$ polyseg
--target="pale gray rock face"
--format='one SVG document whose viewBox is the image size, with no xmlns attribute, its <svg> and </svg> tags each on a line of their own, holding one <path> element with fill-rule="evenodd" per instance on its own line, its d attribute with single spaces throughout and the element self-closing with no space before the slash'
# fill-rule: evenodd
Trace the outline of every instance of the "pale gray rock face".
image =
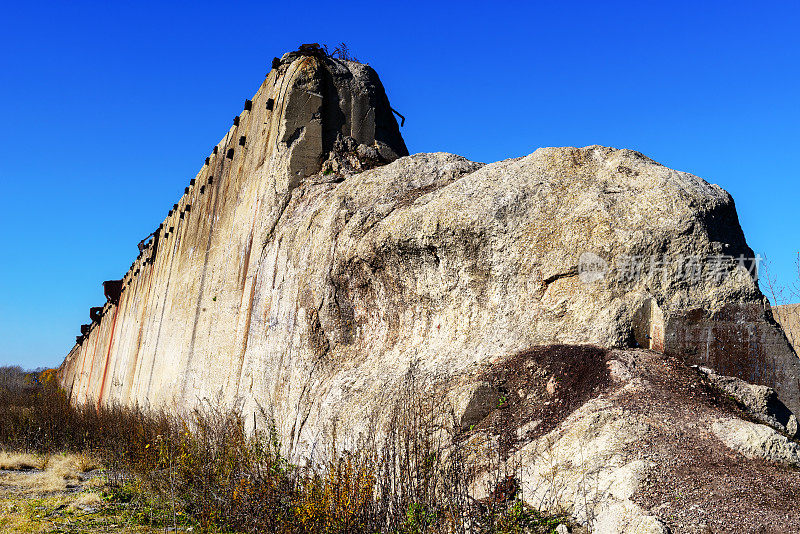
<svg viewBox="0 0 800 534">
<path fill-rule="evenodd" d="M 592 343 L 611 347 L 633 344 L 639 330 L 661 330 L 664 351 L 686 355 L 691 362 L 711 364 L 736 372 L 743 378 L 772 385 L 792 407 L 798 404 L 798 360 L 776 327 L 765 319 L 761 295 L 746 268 L 727 263 L 718 279 L 689 280 L 677 273 L 626 279 L 617 264 L 624 256 L 650 258 L 752 254 L 743 239 L 729 194 L 688 174 L 671 171 L 634 152 L 590 147 L 541 149 L 526 157 L 477 168 L 454 156 L 420 154 L 348 179 L 322 199 L 306 196 L 289 210 L 315 217 L 300 223 L 287 216 L 284 231 L 296 236 L 293 225 L 317 228 L 313 236 L 292 237 L 320 251 L 300 262 L 307 275 L 321 268 L 314 297 L 321 327 L 333 353 L 342 353 L 344 361 L 361 361 L 360 353 L 400 359 L 401 368 L 413 359 L 434 375 L 458 373 L 459 368 L 539 344 L 554 343 Z M 586 284 L 577 276 L 581 256 L 588 250 L 611 266 L 602 278 Z M 684 335 L 693 329 L 704 335 L 699 339 Z M 447 171 L 457 163 L 458 173 Z M 702 330 L 710 323 L 716 331 Z"/>
<path fill-rule="evenodd" d="M 748 458 L 759 458 L 778 464 L 795 467 L 800 466 L 800 445 L 780 434 L 768 426 L 738 419 L 721 419 L 713 423 L 712 427 L 714 435 L 730 448 L 739 452 Z"/>
<path fill-rule="evenodd" d="M 630 458 L 626 451 L 635 447 L 648 431 L 648 423 L 625 413 L 608 400 L 594 400 L 587 403 L 574 413 L 556 430 L 525 445 L 508 462 L 521 465 L 521 484 L 526 489 L 525 500 L 541 510 L 563 510 L 580 524 L 591 525 L 593 532 L 616 534 L 632 532 L 651 533 L 664 533 L 669 531 L 658 518 L 645 511 L 631 499 L 654 464 L 650 461 Z"/>
<path fill-rule="evenodd" d="M 299 450 L 314 449 L 321 422 L 341 416 L 350 421 L 387 397 L 412 363 L 433 383 L 451 383 L 469 379 L 469 371 L 503 355 L 548 343 L 591 343 L 611 347 L 631 344 L 643 321 L 641 309 L 649 310 L 646 319 L 654 323 L 658 307 L 667 351 L 684 349 L 669 336 L 695 324 L 724 309 L 757 309 L 763 300 L 746 267 L 727 264 L 720 280 L 704 277 L 691 281 L 665 270 L 665 276 L 627 279 L 613 266 L 619 256 L 748 254 L 729 194 L 693 176 L 669 170 L 634 152 L 597 147 L 541 149 L 529 156 L 483 166 L 447 154 L 417 154 L 348 178 L 343 183 L 298 187 L 271 241 L 264 243 L 254 319 L 285 309 L 298 310 L 270 328 L 268 337 L 250 337 L 244 378 L 254 392 L 273 392 L 266 404 L 280 408 L 277 419 L 298 422 L 288 431 Z M 790 402 L 797 403 L 797 358 L 786 343 L 782 352 L 768 353 L 783 380 L 773 385 Z M 612 266 L 601 279 L 586 284 L 578 278 L 579 257 L 588 250 Z M 745 371 L 753 354 L 729 351 L 726 355 Z M 772 329 L 763 315 L 753 317 L 754 328 Z M 286 367 L 285 347 L 291 347 L 291 366 Z M 713 227 L 712 221 L 727 221 L 731 226 Z"/>
<path fill-rule="evenodd" d="M 701 366 L 695 366 L 712 384 L 732 397 L 743 407 L 746 412 L 759 422 L 766 424 L 792 437 L 796 436 L 798 432 L 798 423 L 796 415 L 789 410 L 778 397 L 777 393 L 771 388 L 764 386 L 754 385 L 737 378 L 719 375 L 712 370 Z"/>
</svg>

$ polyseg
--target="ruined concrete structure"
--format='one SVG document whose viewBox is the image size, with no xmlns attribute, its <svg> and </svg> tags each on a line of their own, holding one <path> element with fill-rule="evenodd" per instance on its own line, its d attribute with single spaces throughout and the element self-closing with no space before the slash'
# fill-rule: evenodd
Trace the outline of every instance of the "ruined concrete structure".
<svg viewBox="0 0 800 534">
<path fill-rule="evenodd" d="M 548 343 L 595 344 L 608 347 L 637 346 L 670 353 L 730 375 L 774 387 L 793 410 L 800 408 L 800 362 L 770 312 L 747 266 L 728 259 L 753 256 L 744 239 L 730 194 L 690 174 L 670 170 L 635 152 L 601 147 L 540 149 L 529 156 L 485 165 L 442 153 L 409 156 L 377 73 L 365 65 L 331 58 L 313 47 L 276 59 L 269 75 L 153 235 L 142 243 L 140 255 L 119 283 L 106 283 L 107 305 L 95 310 L 61 368 L 60 377 L 75 403 L 117 403 L 185 408 L 206 400 L 253 410 L 270 409 L 292 458 L 311 457 L 324 438 L 326 424 L 338 419 L 340 436 L 366 433 L 369 416 L 402 394 L 400 386 L 410 367 L 466 417 L 479 420 L 483 414 L 467 413 L 488 390 L 474 378 L 499 358 Z M 713 276 L 687 277 L 671 268 L 632 276 L 621 267 L 621 258 L 660 259 L 693 256 L 725 258 Z M 584 280 L 578 259 L 589 251 L 609 268 Z"/>
<path fill-rule="evenodd" d="M 272 69 L 254 97 L 246 101 L 242 114 L 234 118 L 234 124 L 206 159 L 205 164 L 153 234 L 140 244 L 140 253 L 122 280 L 103 282 L 108 304 L 90 310 L 91 324 L 83 326 L 75 346 L 61 367 L 62 382 L 68 387 L 75 402 L 115 402 L 148 405 L 191 402 L 211 391 L 222 391 L 228 399 L 238 396 L 251 329 L 253 304 L 263 296 L 257 293 L 258 267 L 266 259 L 264 247 L 291 198 L 293 189 L 304 179 L 319 172 L 324 163 L 336 163 L 335 144 L 348 143 L 365 154 L 357 163 L 382 164 L 408 154 L 381 83 L 373 69 L 365 65 L 326 57 L 318 48 L 310 47 L 303 52 L 290 53 L 274 61 Z M 261 329 L 265 318 L 255 318 Z"/>
</svg>

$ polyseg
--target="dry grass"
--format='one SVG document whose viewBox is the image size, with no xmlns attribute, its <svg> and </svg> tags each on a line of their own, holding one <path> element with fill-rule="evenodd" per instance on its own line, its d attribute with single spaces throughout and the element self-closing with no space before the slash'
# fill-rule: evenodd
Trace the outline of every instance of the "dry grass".
<svg viewBox="0 0 800 534">
<path fill-rule="evenodd" d="M 107 503 L 97 493 L 70 493 L 41 498 L 26 497 L 0 498 L 0 534 L 22 534 L 55 533 L 62 532 L 74 534 L 93 534 L 117 532 L 148 534 L 163 533 L 164 529 L 140 524 L 121 507 Z"/>
<path fill-rule="evenodd" d="M 0 473 L 0 534 L 41 533 L 65 532 L 75 534 L 94 534 L 112 532 L 134 532 L 144 534 L 164 533 L 163 519 L 156 529 L 149 518 L 156 513 L 164 517 L 163 511 L 144 509 L 130 505 L 126 493 L 120 493 L 120 488 L 109 486 L 104 476 L 92 476 L 87 478 L 86 471 L 96 469 L 97 461 L 85 454 L 60 454 L 47 457 L 27 454 L 15 454 L 3 453 L 3 459 L 6 466 L 19 469 Z M 36 463 L 36 469 L 27 469 L 31 463 Z"/>
<path fill-rule="evenodd" d="M 90 492 L 82 493 L 69 504 L 69 509 L 74 510 L 79 509 L 85 511 L 88 509 L 98 509 L 104 506 L 105 502 L 98 493 L 91 491 Z"/>
<path fill-rule="evenodd" d="M 80 474 L 77 459 L 75 455 L 55 455 L 49 457 L 44 470 L 31 476 L 31 490 L 36 492 L 47 493 L 57 492 L 66 490 L 69 485 L 73 486 L 78 482 L 78 478 Z"/>
<path fill-rule="evenodd" d="M 71 486 L 75 486 L 83 479 L 83 474 L 97 466 L 96 462 L 87 460 L 88 456 L 84 454 L 65 454 L 45 456 L 40 456 L 24 453 L 1 453 L 0 458 L 0 463 L 5 469 L 13 472 L 0 474 L 0 483 L 13 487 L 16 491 L 30 495 L 43 495 L 65 491 Z"/>
<path fill-rule="evenodd" d="M 27 452 L 31 458 L 44 457 L 43 470 L 32 473 L 13 472 L 8 480 L 25 496 L 63 494 L 68 487 L 83 484 L 81 474 L 102 464 L 108 469 L 113 501 L 123 502 L 138 522 L 162 528 L 197 525 L 204 530 L 247 533 L 370 534 L 476 533 L 487 534 L 551 532 L 559 520 L 541 516 L 521 503 L 516 492 L 490 488 L 491 498 L 479 502 L 476 498 L 475 474 L 467 466 L 457 427 L 442 425 L 448 414 L 437 413 L 435 400 L 418 398 L 410 375 L 407 396 L 395 407 L 389 434 L 381 445 L 368 441 L 351 454 L 331 454 L 328 464 L 314 470 L 291 465 L 281 454 L 281 445 L 273 427 L 247 433 L 241 411 L 201 408 L 183 417 L 120 407 L 72 407 L 53 379 L 46 375 L 13 392 L 0 388 L 0 447 Z M 339 451 L 333 436 L 330 451 Z M 513 474 L 502 473 L 505 483 Z"/>
<path fill-rule="evenodd" d="M 43 469 L 47 459 L 44 457 L 28 453 L 16 453 L 0 452 L 0 470 L 7 470 L 16 471 L 37 469 L 39 470 Z"/>
<path fill-rule="evenodd" d="M 87 473 L 91 471 L 97 470 L 102 468 L 102 462 L 96 456 L 86 452 L 81 452 L 83 453 L 74 454 L 75 467 L 82 473 Z"/>
</svg>

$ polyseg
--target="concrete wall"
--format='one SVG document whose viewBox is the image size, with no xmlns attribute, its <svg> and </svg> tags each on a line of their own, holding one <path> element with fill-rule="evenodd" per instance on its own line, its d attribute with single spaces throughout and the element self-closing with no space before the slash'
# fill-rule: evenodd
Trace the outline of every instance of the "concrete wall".
<svg viewBox="0 0 800 534">
<path fill-rule="evenodd" d="M 796 352 L 800 353 L 800 304 L 784 304 L 786 305 L 774 306 L 772 309 L 773 315 L 776 321 L 780 324 L 789 340 Z"/>
<path fill-rule="evenodd" d="M 800 362 L 790 341 L 790 337 L 781 326 L 770 319 L 768 305 L 756 302 L 746 303 L 729 302 L 712 315 L 701 309 L 677 312 L 670 315 L 666 324 L 666 350 L 687 362 L 712 368 L 720 374 L 739 377 L 749 382 L 774 387 L 795 412 L 800 408 L 800 382 Z"/>
<path fill-rule="evenodd" d="M 217 395 L 229 403 L 238 397 L 245 365 L 258 273 L 254 266 L 262 260 L 262 249 L 301 179 L 318 172 L 338 136 L 347 136 L 392 160 L 407 153 L 384 92 L 375 72 L 365 65 L 326 58 L 319 53 L 304 54 L 286 54 L 279 67 L 272 69 L 246 109 L 217 145 L 176 206 L 163 221 L 150 247 L 142 251 L 123 278 L 123 288 L 118 304 L 106 303 L 100 324 L 94 323 L 85 339 L 71 350 L 59 372 L 75 403 L 119 402 L 126 404 L 183 406 Z"/>
</svg>

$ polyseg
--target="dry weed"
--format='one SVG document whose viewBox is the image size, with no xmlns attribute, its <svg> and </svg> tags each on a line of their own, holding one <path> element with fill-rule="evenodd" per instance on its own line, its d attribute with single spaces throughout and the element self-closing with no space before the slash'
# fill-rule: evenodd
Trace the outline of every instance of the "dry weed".
<svg viewBox="0 0 800 534">
<path fill-rule="evenodd" d="M 68 508 L 72 510 L 85 510 L 89 508 L 97 509 L 103 507 L 104 502 L 100 495 L 94 492 L 86 492 L 80 494 L 69 504 Z"/>
<path fill-rule="evenodd" d="M 37 469 L 39 470 L 43 469 L 46 462 L 46 458 L 41 456 L 27 453 L 16 453 L 0 452 L 0 470 L 20 471 Z"/>
</svg>

